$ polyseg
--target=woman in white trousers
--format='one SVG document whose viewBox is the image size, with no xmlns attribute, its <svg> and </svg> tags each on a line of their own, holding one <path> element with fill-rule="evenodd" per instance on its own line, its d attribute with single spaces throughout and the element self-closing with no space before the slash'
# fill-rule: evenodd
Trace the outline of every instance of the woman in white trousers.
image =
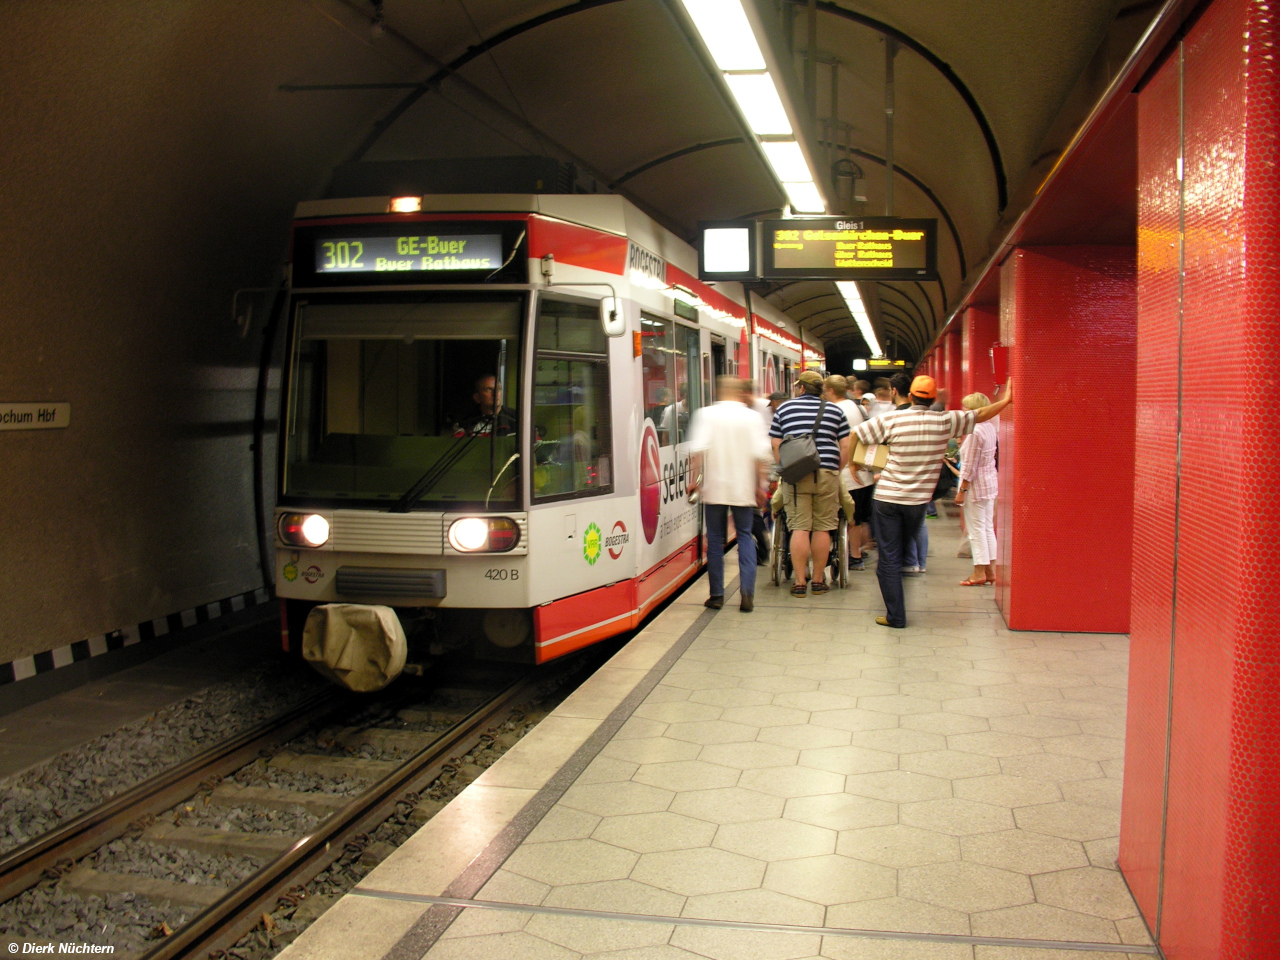
<svg viewBox="0 0 1280 960">
<path fill-rule="evenodd" d="M 958 489 L 955 499 L 956 504 L 962 506 L 975 569 L 969 578 L 961 582 L 962 587 L 996 583 L 996 543 L 994 529 L 994 508 L 998 490 L 998 471 L 996 465 L 998 437 L 998 418 L 977 425 L 973 433 L 966 437 L 960 451 L 961 464 Z M 977 409 L 992 403 L 984 393 L 973 393 L 961 400 L 964 409 Z"/>
</svg>

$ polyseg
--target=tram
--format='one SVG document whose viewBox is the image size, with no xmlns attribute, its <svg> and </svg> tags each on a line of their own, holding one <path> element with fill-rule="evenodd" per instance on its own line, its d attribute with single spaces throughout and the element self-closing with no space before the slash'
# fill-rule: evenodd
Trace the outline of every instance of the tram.
<svg viewBox="0 0 1280 960">
<path fill-rule="evenodd" d="M 315 200 L 299 204 L 293 226 L 275 524 L 277 594 L 283 603 L 284 642 L 340 682 L 367 689 L 389 682 L 404 665 L 461 649 L 486 657 L 541 663 L 637 626 L 649 612 L 699 571 L 703 562 L 701 510 L 689 502 L 686 438 L 692 413 L 711 400 L 715 374 L 731 373 L 784 389 L 783 370 L 802 363 L 803 338 L 785 316 L 732 282 L 711 286 L 696 279 L 696 251 L 620 197 L 608 195 L 476 195 Z"/>
</svg>

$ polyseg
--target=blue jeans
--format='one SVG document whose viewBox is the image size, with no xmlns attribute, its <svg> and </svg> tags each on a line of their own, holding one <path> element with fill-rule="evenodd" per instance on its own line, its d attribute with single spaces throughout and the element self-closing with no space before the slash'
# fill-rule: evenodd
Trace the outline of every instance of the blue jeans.
<svg viewBox="0 0 1280 960">
<path fill-rule="evenodd" d="M 903 564 L 907 567 L 916 567 L 922 570 L 926 568 L 929 543 L 928 523 L 921 522 L 917 535 L 912 539 L 907 541 L 904 548 L 904 557 Z"/>
<path fill-rule="evenodd" d="M 739 588 L 741 594 L 754 594 L 756 574 L 756 544 L 752 534 L 754 508 L 749 506 L 732 506 L 720 504 L 705 504 L 708 546 L 708 570 L 710 597 L 720 597 L 724 596 L 724 556 L 728 515 L 732 509 L 737 536 L 737 545 L 740 583 Z"/>
<path fill-rule="evenodd" d="M 924 523 L 925 504 L 906 505 L 874 500 L 874 508 L 878 537 L 877 577 L 886 609 L 886 618 L 892 627 L 906 627 L 905 606 L 902 582 L 903 557 L 906 545 L 914 541 Z"/>
</svg>

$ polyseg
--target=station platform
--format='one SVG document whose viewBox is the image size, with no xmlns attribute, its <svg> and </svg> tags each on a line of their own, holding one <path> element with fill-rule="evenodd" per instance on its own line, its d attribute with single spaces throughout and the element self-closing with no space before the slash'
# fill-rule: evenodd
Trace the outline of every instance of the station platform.
<svg viewBox="0 0 1280 960">
<path fill-rule="evenodd" d="M 764 579 L 757 585 L 755 613 L 741 614 L 731 585 L 722 611 L 704 609 L 705 581 L 696 582 L 583 686 L 284 951 L 285 960 L 520 958 L 524 960 L 747 960 L 1054 960 L 1073 956 L 1136 960 L 1157 953 L 1117 867 L 1128 644 L 1126 636 L 1013 632 L 1006 628 L 989 588 L 959 587 L 972 566 L 955 556 L 961 538 L 956 519 L 929 521 L 933 542 L 928 574 L 907 581 L 908 629 L 892 631 L 873 622 L 883 611 L 873 569 L 854 575 L 850 589 L 799 600 Z"/>
</svg>

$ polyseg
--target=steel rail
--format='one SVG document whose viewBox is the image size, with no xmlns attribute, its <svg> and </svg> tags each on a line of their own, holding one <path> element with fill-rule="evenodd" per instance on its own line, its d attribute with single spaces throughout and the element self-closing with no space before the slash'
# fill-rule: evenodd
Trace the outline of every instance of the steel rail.
<svg viewBox="0 0 1280 960">
<path fill-rule="evenodd" d="M 193 960 L 221 950 L 230 950 L 236 942 L 262 922 L 262 915 L 274 908 L 277 899 L 291 888 L 310 880 L 342 855 L 347 838 L 372 830 L 389 816 L 405 794 L 422 789 L 439 776 L 450 757 L 473 747 L 493 721 L 543 678 L 532 674 L 516 681 L 374 785 L 363 794 L 325 820 L 310 834 L 145 954 L 141 960 Z"/>
<path fill-rule="evenodd" d="M 70 819 L 46 833 L 0 857 L 0 902 L 9 900 L 39 882 L 45 871 L 68 859 L 74 861 L 124 834 L 138 818 L 159 813 L 197 792 L 201 783 L 211 777 L 227 775 L 254 760 L 262 750 L 295 737 L 338 706 L 331 690 L 324 690 L 302 703 L 117 794 L 105 802 Z"/>
</svg>

